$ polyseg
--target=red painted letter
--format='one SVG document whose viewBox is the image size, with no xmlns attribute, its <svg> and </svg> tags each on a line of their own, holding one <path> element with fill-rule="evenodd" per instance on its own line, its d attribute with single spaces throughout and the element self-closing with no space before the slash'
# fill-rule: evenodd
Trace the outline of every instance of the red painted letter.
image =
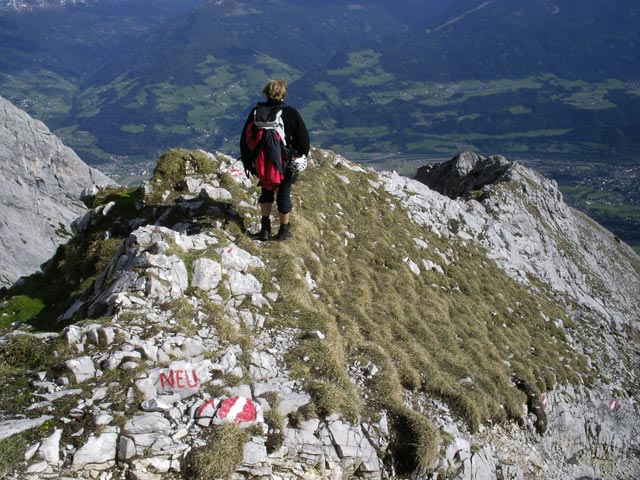
<svg viewBox="0 0 640 480">
<path fill-rule="evenodd" d="M 190 383 L 189 375 L 187 373 L 187 386 L 190 388 L 197 388 L 198 386 L 198 379 L 196 373 L 196 369 L 192 370 L 193 383 Z"/>
<path fill-rule="evenodd" d="M 169 370 L 169 377 L 167 377 L 162 371 L 160 374 L 160 384 L 162 389 L 164 390 L 167 384 L 172 390 L 174 387 L 174 382 L 175 382 L 173 370 Z"/>
<path fill-rule="evenodd" d="M 185 387 L 184 382 L 185 372 L 184 370 L 180 370 L 176 372 L 176 385 L 178 389 L 184 389 Z"/>
</svg>

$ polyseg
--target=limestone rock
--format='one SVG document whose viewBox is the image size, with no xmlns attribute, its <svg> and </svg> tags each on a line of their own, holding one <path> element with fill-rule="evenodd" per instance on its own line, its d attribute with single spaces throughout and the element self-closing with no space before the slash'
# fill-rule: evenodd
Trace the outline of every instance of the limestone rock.
<svg viewBox="0 0 640 480">
<path fill-rule="evenodd" d="M 251 376 L 254 380 L 258 381 L 276 377 L 278 374 L 278 370 L 275 358 L 267 352 L 253 352 L 251 355 L 251 363 L 249 368 Z"/>
<path fill-rule="evenodd" d="M 408 432 L 392 409 L 376 409 L 374 385 L 394 374 L 382 358 L 354 348 L 339 352 L 346 362 L 344 373 L 354 385 L 355 402 L 368 402 L 361 418 L 347 419 L 337 413 L 319 418 L 314 409 L 322 405 L 304 377 L 304 369 L 323 375 L 322 367 L 304 355 L 298 369 L 288 361 L 304 344 L 328 349 L 343 329 L 341 307 L 330 301 L 320 257 L 326 255 L 323 237 L 334 235 L 351 249 L 360 234 L 355 220 L 337 232 L 325 232 L 292 267 L 299 291 L 284 291 L 278 282 L 280 249 L 287 254 L 290 246 L 273 243 L 255 245 L 225 227 L 226 220 L 243 221 L 232 209 L 183 193 L 174 206 L 170 204 L 154 226 L 136 219 L 107 268 L 97 277 L 94 288 L 72 311 L 90 313 L 101 320 L 81 320 L 41 341 L 61 340 L 72 353 L 65 373 L 60 368 L 29 370 L 27 391 L 35 396 L 26 413 L 56 412 L 56 418 L 6 420 L 0 424 L 0 439 L 27 430 L 36 438 L 26 451 L 23 471 L 30 478 L 65 478 L 70 462 L 76 467 L 73 476 L 83 480 L 122 477 L 160 480 L 185 475 L 187 453 L 210 442 L 213 430 L 233 421 L 246 435 L 241 460 L 230 477 L 236 480 L 287 479 L 393 478 L 396 459 L 408 466 L 417 459 L 393 457 L 406 454 L 399 442 Z M 632 336 L 637 332 L 638 278 L 631 255 L 563 204 L 557 186 L 514 163 L 502 172 L 503 161 L 462 154 L 451 167 L 457 180 L 446 187 L 464 196 L 452 199 L 421 183 L 390 172 L 375 173 L 326 152 L 337 172 L 322 179 L 344 185 L 348 169 L 350 189 L 365 183 L 372 204 L 384 197 L 383 208 L 401 209 L 417 228 L 406 241 L 395 244 L 393 265 L 406 271 L 408 278 L 434 289 L 453 305 L 466 289 L 453 285 L 449 267 L 462 261 L 459 250 L 476 241 L 480 248 L 468 249 L 484 263 L 494 262 L 515 279 L 566 301 L 581 314 L 567 313 L 571 323 L 539 313 L 547 324 L 562 330 L 570 347 L 584 353 L 594 370 L 608 379 L 578 386 L 557 386 L 543 395 L 529 394 L 541 405 L 522 417 L 522 426 L 509 421 L 482 425 L 474 433 L 445 400 L 420 388 L 397 391 L 398 405 L 428 418 L 443 434 L 431 471 L 402 472 L 403 478 L 499 479 L 636 478 L 638 471 L 638 405 L 631 386 L 637 383 Z M 218 188 L 235 159 L 207 154 L 219 164 L 216 172 L 179 182 L 195 194 L 207 186 Z M 462 370 L 455 375 L 460 389 L 473 389 L 486 380 Z M 207 232 L 203 232 L 186 217 L 207 207 Z M 312 316 L 317 304 L 336 314 L 336 322 L 318 322 Z M 569 261 L 556 241 L 560 230 L 577 255 Z M 259 213 L 254 195 L 239 208 L 247 218 Z M 533 413 L 540 417 L 545 411 L 548 429 L 543 437 L 536 433 Z M 55 429 L 39 436 L 36 429 L 48 420 L 55 420 Z M 317 211 L 312 224 L 322 229 L 329 215 Z M 588 282 L 590 271 L 598 272 L 599 290 Z M 289 299 L 300 296 L 300 303 L 289 309 Z M 335 203 L 338 219 L 347 210 Z M 180 213 L 180 223 L 166 227 Z M 488 311 L 486 323 L 499 315 Z M 81 387 L 72 383 L 84 380 L 92 383 Z M 615 363 L 615 376 L 605 371 Z M 367 171 L 366 182 L 357 176 Z M 509 369 L 511 357 L 502 362 Z M 608 365 L 596 363 L 606 357 Z"/>
<path fill-rule="evenodd" d="M 363 433 L 362 430 L 339 420 L 329 421 L 322 436 L 326 440 L 322 443 L 327 447 L 327 442 L 330 441 L 338 456 L 340 465 L 345 475 L 352 475 L 358 472 L 362 474 L 366 474 L 368 479 L 381 478 L 380 467 L 380 463 L 376 451 Z"/>
<path fill-rule="evenodd" d="M 4 440 L 16 434 L 24 432 L 32 429 L 37 428 L 46 422 L 52 419 L 54 417 L 47 415 L 38 418 L 30 419 L 21 419 L 5 420 L 0 423 L 0 441 Z"/>
<path fill-rule="evenodd" d="M 41 443 L 37 453 L 39 457 L 48 463 L 57 467 L 60 460 L 60 443 L 63 431 L 62 429 L 56 429 L 53 434 L 43 440 Z"/>
<path fill-rule="evenodd" d="M 88 356 L 83 356 L 65 362 L 66 366 L 69 370 L 76 383 L 81 383 L 95 377 L 96 371 L 92 358 Z"/>
<path fill-rule="evenodd" d="M 206 258 L 198 258 L 193 264 L 193 273 L 191 283 L 191 285 L 207 292 L 215 290 L 222 279 L 222 268 L 220 264 L 214 260 Z"/>
<path fill-rule="evenodd" d="M 0 219 L 0 287 L 12 285 L 18 278 L 38 271 L 41 264 L 50 259 L 59 244 L 66 243 L 71 235 L 71 223 L 87 210 L 81 200 L 82 192 L 85 188 L 97 185 L 105 186 L 115 184 L 110 178 L 83 163 L 75 153 L 54 136 L 43 123 L 34 119 L 0 96 Z"/>
<path fill-rule="evenodd" d="M 250 296 L 254 294 L 260 294 L 262 291 L 262 285 L 251 273 L 244 274 L 236 271 L 232 271 L 229 276 L 229 289 L 232 295 L 237 297 L 244 296 Z"/>
<path fill-rule="evenodd" d="M 612 235 L 563 202 L 557 183 L 515 163 L 508 162 L 501 157 L 484 158 L 472 153 L 464 153 L 448 162 L 422 169 L 417 177 L 421 183 L 390 173 L 381 174 L 381 179 L 387 191 L 400 199 L 413 220 L 439 234 L 459 237 L 464 240 L 475 239 L 487 248 L 489 258 L 493 260 L 511 276 L 521 282 L 528 283 L 527 275 L 532 275 L 557 292 L 568 295 L 586 308 L 597 312 L 614 325 L 621 325 L 640 308 L 640 280 L 631 262 L 615 260 L 636 256 L 629 247 L 614 240 Z M 456 198 L 480 187 L 483 194 L 475 199 Z M 457 199 L 447 198 L 438 192 L 450 194 Z M 571 255 L 567 250 L 567 245 L 573 245 Z M 437 191 L 428 188 L 426 184 L 432 185 Z M 621 277 L 629 280 L 620 283 Z"/>
<path fill-rule="evenodd" d="M 134 457 L 136 453 L 135 441 L 124 435 L 119 437 L 117 449 L 117 459 L 121 461 L 125 461 L 130 459 Z"/>
<path fill-rule="evenodd" d="M 325 458 L 323 444 L 313 433 L 303 430 L 288 428 L 285 431 L 284 447 L 286 450 L 287 456 L 301 463 L 311 469 L 318 467 L 324 468 Z"/>
<path fill-rule="evenodd" d="M 136 415 L 127 421 L 124 428 L 124 433 L 132 435 L 141 434 L 147 434 L 157 432 L 167 432 L 170 428 L 170 423 L 161 413 L 153 412 L 149 412 Z"/>
<path fill-rule="evenodd" d="M 266 447 L 263 441 L 257 441 L 257 439 L 253 439 L 253 440 L 245 444 L 243 448 L 242 463 L 237 470 L 246 474 L 257 477 L 268 476 L 272 475 L 272 467 L 268 457 Z"/>
<path fill-rule="evenodd" d="M 204 198 L 207 198 L 213 201 L 224 202 L 232 202 L 233 198 L 230 192 L 226 189 L 217 187 L 206 186 L 201 189 L 200 196 Z"/>
<path fill-rule="evenodd" d="M 245 250 L 233 244 L 229 244 L 223 249 L 219 250 L 222 266 L 225 270 L 239 272 L 245 272 L 250 268 L 264 268 L 265 265 L 261 259 L 252 255 Z"/>
<path fill-rule="evenodd" d="M 75 454 L 73 458 L 73 466 L 76 468 L 81 468 L 86 465 L 91 464 L 98 464 L 96 465 L 106 464 L 105 469 L 112 465 L 110 462 L 115 462 L 115 457 L 118 435 L 117 428 L 107 428 L 103 433 L 97 436 L 90 436 L 88 440 Z"/>
</svg>

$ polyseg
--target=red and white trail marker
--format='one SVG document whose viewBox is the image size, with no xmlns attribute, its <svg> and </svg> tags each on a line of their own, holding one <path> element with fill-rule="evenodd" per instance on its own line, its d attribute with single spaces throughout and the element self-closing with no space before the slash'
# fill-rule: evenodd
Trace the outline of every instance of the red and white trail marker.
<svg viewBox="0 0 640 480">
<path fill-rule="evenodd" d="M 611 412 L 614 412 L 618 410 L 620 406 L 619 402 L 618 401 L 614 399 L 610 399 L 608 405 Z"/>
<path fill-rule="evenodd" d="M 230 399 L 224 400 L 221 404 L 216 414 L 217 418 L 230 420 L 236 423 L 251 422 L 256 420 L 256 410 L 252 401 L 245 397 L 236 396 Z"/>
<path fill-rule="evenodd" d="M 548 406 L 548 401 L 547 397 L 545 393 L 542 393 L 540 397 L 541 403 L 544 410 L 546 410 Z"/>
</svg>

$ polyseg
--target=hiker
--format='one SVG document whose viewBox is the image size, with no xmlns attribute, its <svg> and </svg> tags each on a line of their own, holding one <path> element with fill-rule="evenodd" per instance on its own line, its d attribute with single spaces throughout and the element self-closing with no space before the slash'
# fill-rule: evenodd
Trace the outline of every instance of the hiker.
<svg viewBox="0 0 640 480">
<path fill-rule="evenodd" d="M 258 185 L 262 187 L 259 199 L 261 214 L 261 228 L 258 234 L 258 239 L 264 241 L 269 240 L 271 235 L 271 222 L 270 218 L 274 197 L 277 202 L 280 225 L 276 238 L 278 240 L 286 240 L 292 236 L 290 229 L 290 213 L 292 209 L 291 198 L 291 188 L 296 179 L 299 172 L 306 168 L 306 158 L 309 153 L 310 146 L 308 132 L 303 120 L 297 110 L 287 105 L 283 101 L 286 95 L 287 86 L 285 80 L 271 80 L 263 87 L 262 92 L 266 98 L 266 102 L 258 102 L 249 115 L 242 131 L 240 143 L 241 157 L 246 168 L 247 160 L 256 158 L 256 150 L 263 148 L 271 149 L 275 147 L 276 151 L 273 155 L 283 159 L 282 162 L 276 161 L 274 167 L 280 171 L 280 178 L 272 183 L 258 175 L 261 179 Z M 270 122 L 258 122 L 267 118 L 273 123 L 279 122 L 280 128 L 272 128 L 280 133 L 277 138 L 283 137 L 280 145 L 270 145 L 265 147 L 261 144 L 253 145 L 253 152 L 249 145 L 251 128 L 255 134 L 256 126 L 266 125 Z M 247 168 L 254 174 L 256 165 L 251 166 L 255 169 Z M 282 156 L 278 155 L 282 148 Z M 263 157 L 270 157 L 266 153 Z"/>
</svg>

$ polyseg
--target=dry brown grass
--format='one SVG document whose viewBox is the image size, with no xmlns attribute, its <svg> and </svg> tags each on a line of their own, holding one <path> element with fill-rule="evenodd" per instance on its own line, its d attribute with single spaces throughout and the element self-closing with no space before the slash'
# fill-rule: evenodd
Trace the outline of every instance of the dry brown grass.
<svg viewBox="0 0 640 480">
<path fill-rule="evenodd" d="M 406 391 L 443 399 L 474 431 L 485 422 L 501 422 L 519 418 L 524 396 L 510 380 L 516 374 L 542 391 L 568 381 L 580 381 L 582 360 L 563 343 L 564 332 L 542 316 L 567 320 L 562 310 L 542 294 L 535 294 L 510 279 L 475 247 L 448 243 L 411 222 L 402 207 L 388 208 L 396 202 L 381 190 L 372 191 L 368 180 L 374 176 L 332 167 L 328 158 L 307 169 L 294 187 L 293 241 L 268 244 L 262 251 L 281 287 L 281 297 L 274 311 L 272 326 L 299 326 L 302 330 L 320 329 L 328 336 L 324 341 L 301 339 L 298 348 L 287 357 L 294 375 L 303 380 L 319 412 L 326 414 L 337 410 L 348 416 L 368 414 L 359 394 L 348 378 L 347 367 L 357 359 L 373 361 L 381 370 L 367 386 L 371 408 L 394 409 Z M 426 419 L 416 420 L 413 413 L 397 412 L 405 429 L 416 435 L 417 464 L 425 466 L 433 459 L 440 441 L 438 432 Z M 403 259 L 409 257 L 418 263 L 424 258 L 443 266 L 445 274 L 422 270 L 420 277 L 412 273 Z M 316 292 L 309 292 L 303 278 L 308 270 L 317 284 Z M 436 251 L 453 250 L 451 264 L 446 266 Z M 423 238 L 430 248 L 421 252 L 412 239 Z M 339 174 L 349 178 L 349 185 L 335 177 Z"/>
<path fill-rule="evenodd" d="M 230 478 L 236 467 L 242 460 L 243 446 L 250 438 L 249 434 L 234 424 L 230 423 L 218 426 L 213 429 L 210 441 L 206 446 L 191 450 L 187 456 L 185 478 L 192 480 L 209 480 Z"/>
</svg>

